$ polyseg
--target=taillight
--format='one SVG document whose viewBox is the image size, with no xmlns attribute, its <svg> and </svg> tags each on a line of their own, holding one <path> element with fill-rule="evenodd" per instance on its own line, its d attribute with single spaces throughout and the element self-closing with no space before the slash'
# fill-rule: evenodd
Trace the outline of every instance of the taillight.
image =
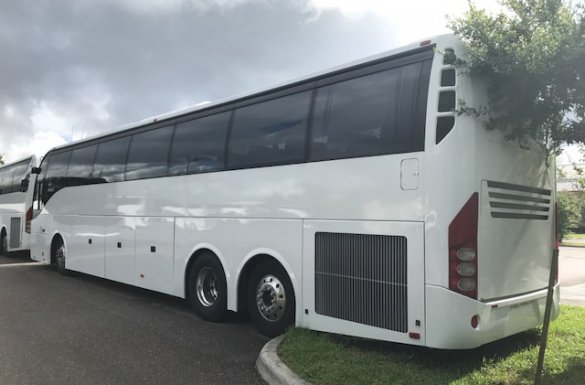
<svg viewBox="0 0 585 385">
<path fill-rule="evenodd" d="M 449 226 L 448 237 L 449 235 L 449 289 L 472 298 L 477 298 L 478 274 L 477 236 L 478 230 L 478 214 L 479 202 L 478 193 L 474 193 L 453 220 Z"/>
<path fill-rule="evenodd" d="M 25 218 L 25 232 L 29 234 L 31 233 L 31 224 L 33 213 L 33 212 L 32 208 L 30 208 L 26 211 Z"/>
</svg>

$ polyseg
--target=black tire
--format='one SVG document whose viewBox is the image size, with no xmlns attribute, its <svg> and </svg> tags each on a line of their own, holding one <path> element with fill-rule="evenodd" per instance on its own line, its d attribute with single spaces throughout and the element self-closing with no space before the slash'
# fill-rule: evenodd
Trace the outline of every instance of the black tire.
<svg viewBox="0 0 585 385">
<path fill-rule="evenodd" d="M 5 231 L 3 229 L 0 236 L 0 256 L 8 257 L 8 244 L 7 235 Z"/>
<path fill-rule="evenodd" d="M 274 337 L 284 333 L 290 326 L 294 325 L 295 319 L 295 298 L 293 286 L 287 273 L 283 267 L 277 262 L 268 260 L 263 262 L 252 271 L 248 284 L 247 295 L 247 304 L 251 319 L 258 330 L 264 335 L 268 337 Z"/>
<path fill-rule="evenodd" d="M 54 248 L 54 259 L 56 268 L 58 272 L 62 275 L 69 275 L 70 271 L 66 269 L 66 255 L 67 255 L 65 246 L 63 240 L 59 238 L 56 242 Z"/>
<path fill-rule="evenodd" d="M 212 252 L 206 252 L 197 257 L 197 258 L 190 267 L 187 278 L 187 300 L 191 306 L 200 317 L 207 321 L 218 321 L 226 314 L 227 308 L 227 286 L 225 273 L 221 264 L 217 257 Z"/>
</svg>

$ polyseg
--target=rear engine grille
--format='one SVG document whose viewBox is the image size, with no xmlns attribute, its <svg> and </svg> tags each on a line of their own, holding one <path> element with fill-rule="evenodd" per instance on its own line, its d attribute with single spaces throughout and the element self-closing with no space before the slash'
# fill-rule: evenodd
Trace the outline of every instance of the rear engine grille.
<svg viewBox="0 0 585 385">
<path fill-rule="evenodd" d="M 21 218 L 15 217 L 17 218 L 11 218 L 10 225 L 10 235 L 9 244 L 10 248 L 19 248 L 21 245 Z"/>
<path fill-rule="evenodd" d="M 406 333 L 408 320 L 407 305 L 407 239 L 403 236 L 391 236 L 318 232 L 315 236 L 315 294 L 316 310 L 318 314 Z"/>
<path fill-rule="evenodd" d="M 490 209 L 492 218 L 515 219 L 548 220 L 550 214 L 551 200 L 551 190 L 520 185 L 491 181 L 487 181 Z"/>
</svg>

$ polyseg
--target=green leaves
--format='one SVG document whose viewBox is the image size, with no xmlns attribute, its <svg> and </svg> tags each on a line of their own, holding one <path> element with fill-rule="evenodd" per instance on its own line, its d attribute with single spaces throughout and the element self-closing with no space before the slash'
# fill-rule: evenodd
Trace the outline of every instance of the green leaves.
<svg viewBox="0 0 585 385">
<path fill-rule="evenodd" d="M 506 130 L 509 139 L 533 138 L 543 144 L 549 151 L 557 150 L 562 143 L 585 143 L 585 16 L 583 5 L 573 6 L 562 0 L 502 0 L 503 11 L 498 14 L 490 14 L 470 3 L 469 9 L 463 17 L 450 20 L 449 27 L 464 40 L 469 50 L 469 57 L 462 65 L 467 68 L 469 75 L 479 77 L 487 84 L 489 106 L 474 106 L 476 111 L 483 110 L 488 117 L 486 128 Z"/>
</svg>

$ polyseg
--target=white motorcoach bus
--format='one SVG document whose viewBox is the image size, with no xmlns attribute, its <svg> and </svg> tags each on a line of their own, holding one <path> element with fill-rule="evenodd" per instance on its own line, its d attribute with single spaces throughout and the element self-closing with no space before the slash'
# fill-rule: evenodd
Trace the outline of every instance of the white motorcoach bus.
<svg viewBox="0 0 585 385">
<path fill-rule="evenodd" d="M 144 121 L 101 136 L 52 149 L 43 160 L 36 187 L 36 208 L 42 211 L 33 221 L 33 259 L 56 264 L 61 273 L 72 270 L 188 299 L 201 318 L 217 321 L 227 310 L 248 311 L 257 327 L 266 335 L 276 335 L 293 323 L 310 329 L 439 348 L 470 348 L 538 326 L 542 321 L 554 239 L 554 167 L 547 167 L 541 151 L 504 140 L 503 133 L 486 131 L 478 119 L 455 113 L 462 98 L 469 106 L 487 102 L 485 93 L 453 65 L 456 55 L 465 55 L 461 42 L 453 36 L 441 36 L 273 88 Z M 558 289 L 555 291 L 554 315 L 558 313 Z"/>
<path fill-rule="evenodd" d="M 32 214 L 33 185 L 29 186 L 31 178 L 31 169 L 36 166 L 36 158 L 32 156 L 25 159 L 5 165 L 0 168 L 0 255 L 5 256 L 12 252 L 30 252 L 30 238 Z"/>
</svg>

